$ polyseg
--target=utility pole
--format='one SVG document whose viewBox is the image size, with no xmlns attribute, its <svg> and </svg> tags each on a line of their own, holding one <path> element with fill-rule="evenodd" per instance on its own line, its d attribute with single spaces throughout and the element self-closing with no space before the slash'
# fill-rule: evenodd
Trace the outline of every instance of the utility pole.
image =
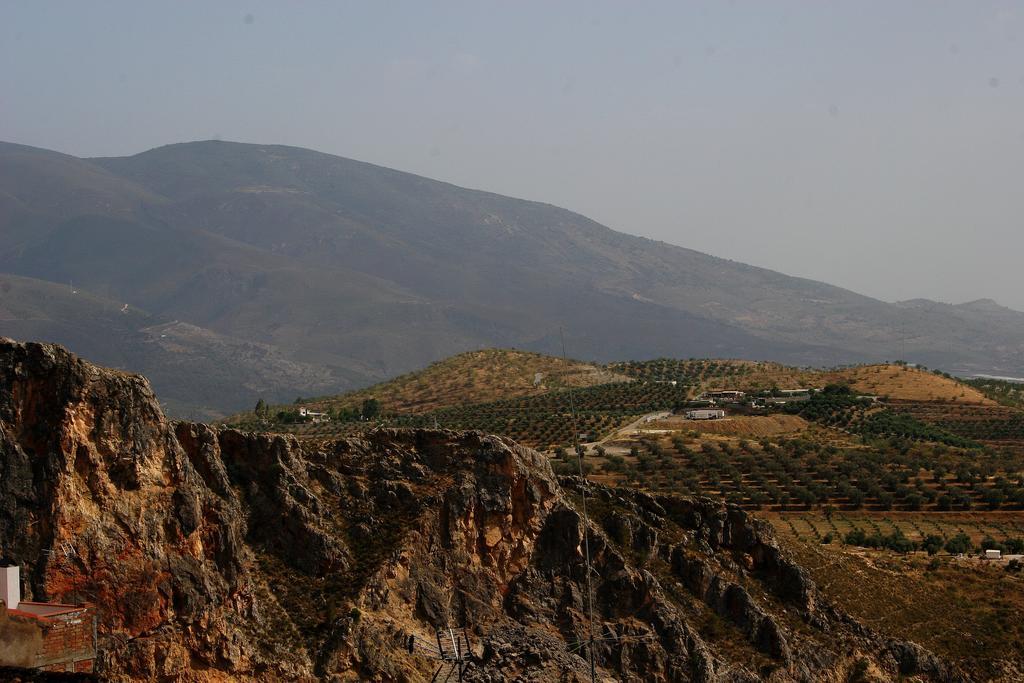
<svg viewBox="0 0 1024 683">
<path fill-rule="evenodd" d="M 582 489 L 582 511 L 584 519 L 584 528 L 583 532 L 585 556 L 588 611 L 588 650 L 591 678 L 592 683 L 596 683 L 595 641 L 593 627 L 594 620 L 592 578 L 592 572 L 589 543 L 589 520 L 587 508 L 587 493 L 590 488 L 584 472 L 583 456 L 579 444 L 579 435 L 577 418 L 571 382 L 568 386 L 568 393 L 572 423 L 572 435 L 573 447 L 577 455 L 578 465 Z M 563 363 L 567 363 L 564 330 L 560 328 L 560 335 Z"/>
</svg>

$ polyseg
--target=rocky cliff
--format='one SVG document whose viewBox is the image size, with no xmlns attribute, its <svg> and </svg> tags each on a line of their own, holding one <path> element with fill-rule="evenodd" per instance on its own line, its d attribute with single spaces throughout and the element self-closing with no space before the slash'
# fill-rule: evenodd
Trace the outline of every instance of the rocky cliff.
<svg viewBox="0 0 1024 683">
<path fill-rule="evenodd" d="M 946 682 L 967 677 L 912 643 L 888 640 L 833 609 L 801 570 L 779 550 L 767 525 L 732 507 L 706 499 L 650 496 L 633 490 L 590 487 L 590 526 L 582 521 L 582 482 L 555 479 L 545 457 L 501 438 L 445 431 L 378 431 L 365 438 L 314 443 L 166 421 L 144 379 L 94 367 L 58 347 L 1 340 L 0 345 L 0 551 L 23 564 L 26 598 L 94 602 L 100 613 L 101 672 L 110 679 L 211 680 L 248 679 L 428 681 L 438 664 L 406 647 L 411 635 L 431 642 L 437 629 L 465 625 L 473 649 L 467 680 L 589 680 L 586 570 L 583 549 L 589 543 L 593 566 L 595 652 L 600 679 L 634 681 L 887 680 L 897 676 Z"/>
</svg>

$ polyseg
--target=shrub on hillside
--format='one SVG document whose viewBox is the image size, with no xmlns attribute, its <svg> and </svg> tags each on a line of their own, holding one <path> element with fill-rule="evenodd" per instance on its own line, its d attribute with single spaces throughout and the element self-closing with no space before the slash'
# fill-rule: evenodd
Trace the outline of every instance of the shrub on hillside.
<svg viewBox="0 0 1024 683">
<path fill-rule="evenodd" d="M 948 540 L 945 544 L 945 549 L 952 554 L 965 554 L 971 552 L 974 546 L 969 537 L 965 534 L 961 532 Z"/>
</svg>

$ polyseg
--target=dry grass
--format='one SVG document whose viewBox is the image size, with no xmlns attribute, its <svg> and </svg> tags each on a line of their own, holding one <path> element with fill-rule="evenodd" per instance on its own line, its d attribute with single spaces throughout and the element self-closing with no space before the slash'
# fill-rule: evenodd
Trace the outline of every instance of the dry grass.
<svg viewBox="0 0 1024 683">
<path fill-rule="evenodd" d="M 881 364 L 826 371 L 804 370 L 770 362 L 734 361 L 718 361 L 720 365 L 740 368 L 741 372 L 734 375 L 714 376 L 701 380 L 701 390 L 736 389 L 750 392 L 769 389 L 820 388 L 831 383 L 849 384 L 856 391 L 866 394 L 885 396 L 898 400 L 917 401 L 947 401 L 970 404 L 996 405 L 980 391 L 959 381 L 916 368 L 891 364 Z"/>
<path fill-rule="evenodd" d="M 802 432 L 808 429 L 809 423 L 799 416 L 784 414 L 774 414 L 762 416 L 732 416 L 717 420 L 689 420 L 677 417 L 673 417 L 650 423 L 648 427 L 655 430 L 694 431 L 705 434 L 745 437 L 759 437 Z"/>
<path fill-rule="evenodd" d="M 583 387 L 629 380 L 596 365 L 517 350 L 487 349 L 463 353 L 433 364 L 421 371 L 410 373 L 365 389 L 335 397 L 312 400 L 305 404 L 320 409 L 359 406 L 365 398 L 376 398 L 386 412 L 424 413 L 441 408 L 487 402 L 502 399 L 539 395 L 568 386 Z"/>
<path fill-rule="evenodd" d="M 916 401 L 945 401 L 969 404 L 996 405 L 996 403 L 974 388 L 960 382 L 920 369 L 895 365 L 872 365 L 822 373 L 827 383 L 849 383 L 856 391 L 866 394 L 885 396 L 895 400 Z"/>
<path fill-rule="evenodd" d="M 942 656 L 958 662 L 979 679 L 1021 680 L 1012 673 L 1006 679 L 1007 671 L 1019 673 L 1024 665 L 1024 623 L 1019 616 L 1024 610 L 1024 576 L 1006 572 L 1004 565 L 976 560 L 959 561 L 946 557 L 939 559 L 937 568 L 929 569 L 929 559 L 922 554 L 899 555 L 888 551 L 874 551 L 843 546 L 837 543 L 824 545 L 812 538 L 791 533 L 775 518 L 774 522 L 781 542 L 810 573 L 815 582 L 830 601 L 865 624 L 891 636 L 915 641 Z"/>
<path fill-rule="evenodd" d="M 703 391 L 712 390 L 735 389 L 751 392 L 775 388 L 787 389 L 819 387 L 821 383 L 820 373 L 808 370 L 803 370 L 773 362 L 737 360 L 716 361 L 720 364 L 739 368 L 742 374 L 734 376 L 714 376 L 703 379 L 699 388 Z"/>
</svg>

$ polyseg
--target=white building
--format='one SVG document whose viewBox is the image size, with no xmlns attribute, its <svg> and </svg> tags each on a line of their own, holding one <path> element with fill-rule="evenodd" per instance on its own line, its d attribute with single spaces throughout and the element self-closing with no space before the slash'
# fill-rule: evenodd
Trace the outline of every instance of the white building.
<svg viewBox="0 0 1024 683">
<path fill-rule="evenodd" d="M 718 391 L 714 391 L 704 392 L 699 398 L 703 400 L 717 400 L 738 402 L 743 400 L 746 395 L 746 392 L 735 390 L 720 390 Z"/>
<path fill-rule="evenodd" d="M 1001 551 L 997 549 L 986 549 L 984 557 L 988 560 L 997 560 L 1001 559 Z"/>
<path fill-rule="evenodd" d="M 313 411 L 304 407 L 300 407 L 298 413 L 300 417 L 307 418 L 313 423 L 329 422 L 331 418 L 327 413 Z"/>
<path fill-rule="evenodd" d="M 718 409 L 700 409 L 687 411 L 685 414 L 686 419 L 695 420 L 711 420 L 724 418 L 726 414 L 724 410 Z"/>
</svg>

